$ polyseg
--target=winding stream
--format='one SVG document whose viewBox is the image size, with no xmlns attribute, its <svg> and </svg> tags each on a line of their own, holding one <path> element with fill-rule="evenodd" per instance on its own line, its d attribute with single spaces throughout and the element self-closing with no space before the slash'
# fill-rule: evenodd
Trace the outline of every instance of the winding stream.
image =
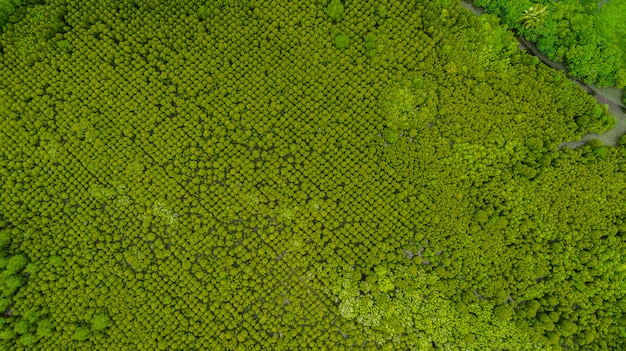
<svg viewBox="0 0 626 351">
<path fill-rule="evenodd" d="M 566 67 L 563 63 L 556 62 L 551 60 L 544 55 L 537 49 L 536 45 L 517 35 L 516 36 L 520 47 L 538 58 L 545 64 L 552 68 L 565 72 L 568 78 L 574 82 L 594 97 L 599 104 L 608 106 L 608 113 L 615 118 L 616 122 L 615 126 L 611 129 L 601 134 L 596 134 L 592 133 L 584 135 L 580 140 L 565 142 L 558 145 L 559 149 L 566 147 L 573 149 L 586 145 L 590 141 L 594 139 L 600 139 L 604 145 L 611 146 L 616 146 L 621 136 L 626 134 L 626 108 L 622 102 L 622 92 L 618 89 L 614 87 L 608 88 L 600 88 L 590 84 L 586 84 L 575 78 L 570 76 Z M 470 0 L 460 0 L 461 6 L 469 10 L 476 15 L 480 15 L 484 12 L 484 8 L 476 7 Z"/>
</svg>

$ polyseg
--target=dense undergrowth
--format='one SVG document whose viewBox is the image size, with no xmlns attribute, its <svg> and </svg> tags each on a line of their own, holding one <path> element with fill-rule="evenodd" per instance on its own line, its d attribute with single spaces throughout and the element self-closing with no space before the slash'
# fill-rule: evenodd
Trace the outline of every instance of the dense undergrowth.
<svg viewBox="0 0 626 351">
<path fill-rule="evenodd" d="M 16 1 L 12 0 L 4 0 L 0 1 L 0 28 L 2 28 L 9 20 L 11 16 L 15 11 L 18 4 Z"/>
<path fill-rule="evenodd" d="M 622 67 L 625 69 L 620 72 L 616 78 L 616 83 L 622 88 L 626 87 L 626 0 L 614 0 L 605 2 L 601 5 L 600 10 L 597 12 L 595 22 L 600 34 L 620 49 L 622 54 Z"/>
<path fill-rule="evenodd" d="M 491 16 L 474 17 L 451 1 L 318 1 L 284 2 L 253 1 L 117 2 L 53 0 L 26 8 L 23 19 L 8 24 L 0 39 L 4 54 L 0 55 L 1 185 L 3 272 L 19 282 L 2 290 L 3 313 L 0 334 L 3 349 L 67 350 L 322 350 L 617 350 L 625 346 L 626 145 L 612 148 L 593 142 L 583 148 L 558 150 L 559 143 L 612 127 L 613 120 L 582 89 L 517 48 L 514 38 Z"/>
<path fill-rule="evenodd" d="M 4 30 L 4 26 L 12 21 L 17 22 L 21 20 L 25 16 L 27 7 L 38 4 L 40 5 L 45 3 L 45 0 L 0 0 L 0 33 Z"/>
<path fill-rule="evenodd" d="M 553 61 L 566 63 L 570 73 L 588 84 L 595 84 L 601 86 L 616 86 L 620 89 L 626 88 L 626 0 L 572 0 L 560 1 L 542 0 L 538 1 L 524 0 L 475 0 L 474 3 L 499 16 L 505 24 L 536 44 L 538 49 Z"/>
</svg>

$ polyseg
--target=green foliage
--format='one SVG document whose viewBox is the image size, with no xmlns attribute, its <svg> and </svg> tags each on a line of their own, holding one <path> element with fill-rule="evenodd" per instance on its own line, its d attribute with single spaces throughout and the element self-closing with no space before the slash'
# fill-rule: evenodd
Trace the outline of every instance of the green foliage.
<svg viewBox="0 0 626 351">
<path fill-rule="evenodd" d="M 622 89 L 626 88 L 626 68 L 622 68 L 616 72 L 616 81 L 615 85 L 618 89 Z M 626 55 L 624 55 L 622 56 L 626 56 Z"/>
<path fill-rule="evenodd" d="M 23 271 L 24 273 L 31 274 L 31 275 L 37 273 L 39 270 L 39 268 L 37 264 L 31 262 L 26 265 Z"/>
<path fill-rule="evenodd" d="M 105 329 L 110 326 L 111 322 L 109 317 L 107 315 L 103 314 L 99 314 L 99 315 L 94 316 L 92 320 L 91 321 L 91 329 L 94 331 L 101 331 Z"/>
<path fill-rule="evenodd" d="M 63 265 L 63 258 L 57 255 L 56 255 L 49 257 L 49 263 L 51 266 L 59 268 L 60 267 Z"/>
<path fill-rule="evenodd" d="M 387 143 L 392 144 L 394 144 L 398 141 L 399 137 L 399 133 L 391 129 L 388 128 L 383 131 L 383 137 Z"/>
<path fill-rule="evenodd" d="M 348 48 L 350 44 L 350 40 L 348 35 L 344 33 L 343 33 L 336 35 L 334 38 L 334 43 L 336 47 L 342 50 L 344 50 Z"/>
<path fill-rule="evenodd" d="M 0 236 L 1 298 L 0 349 L 67 350 L 73 349 L 328 350 L 355 349 L 406 350 L 481 350 L 620 349 L 624 346 L 626 195 L 626 148 L 592 143 L 576 149 L 560 148 L 561 143 L 607 128 L 614 122 L 600 105 L 573 82 L 519 50 L 514 37 L 493 14 L 477 18 L 452 1 L 382 2 L 280 2 L 272 1 L 110 2 L 51 0 L 15 14 L 2 37 L 0 104 L 0 136 L 5 144 L 0 162 Z M 564 59 L 595 64 L 590 45 L 597 38 L 555 37 L 538 33 L 579 32 L 590 25 L 576 6 L 542 1 L 550 9 L 542 22 L 527 30 Z M 501 21 L 523 27 L 523 14 L 532 1 L 496 1 L 493 6 L 508 6 Z M 343 51 L 334 42 L 341 33 L 350 36 Z"/>
<path fill-rule="evenodd" d="M 37 337 L 34 335 L 30 334 L 26 334 L 19 337 L 21 338 L 18 339 L 18 343 L 23 346 L 28 347 L 32 347 L 37 341 Z"/>
<path fill-rule="evenodd" d="M 611 0 L 613 1 L 601 2 L 601 10 L 595 14 L 594 23 L 594 27 L 602 37 L 607 39 L 608 42 L 621 50 L 622 64 L 622 70 L 626 70 L 626 21 L 624 21 L 624 13 L 626 13 L 626 0 Z"/>
<path fill-rule="evenodd" d="M 428 97 L 432 95 L 432 92 L 416 91 L 416 88 L 398 84 L 389 90 L 381 100 L 381 106 L 385 114 L 386 122 L 391 129 L 404 130 L 414 127 L 424 128 L 428 122 L 435 119 L 433 105 L 436 102 Z"/>
<path fill-rule="evenodd" d="M 86 326 L 80 326 L 75 329 L 73 336 L 73 340 L 82 341 L 87 340 L 91 335 L 91 330 Z"/>
<path fill-rule="evenodd" d="M 40 338 L 45 338 L 49 337 L 53 334 L 53 330 L 54 328 L 52 322 L 49 320 L 46 319 L 42 320 L 37 323 L 36 336 Z"/>
<path fill-rule="evenodd" d="M 525 142 L 526 146 L 531 150 L 536 151 L 542 151 L 543 149 L 543 142 L 541 138 L 537 137 L 530 137 L 532 138 L 528 138 Z"/>
<path fill-rule="evenodd" d="M 383 4 L 379 4 L 376 10 L 377 15 L 383 18 L 387 16 L 388 11 L 387 6 Z"/>
<path fill-rule="evenodd" d="M 558 330 L 561 335 L 565 337 L 568 337 L 574 335 L 578 329 L 576 324 L 572 322 L 567 320 L 562 320 L 558 325 Z"/>
<path fill-rule="evenodd" d="M 621 67 L 621 53 L 616 46 L 610 46 L 602 39 L 596 39 L 596 44 L 588 44 L 571 47 L 565 54 L 570 72 L 576 76 L 581 78 L 588 83 L 595 83 L 600 86 L 610 86 L 616 84 L 615 78 L 617 70 Z"/>
<path fill-rule="evenodd" d="M 18 276 L 13 275 L 3 274 L 2 291 L 2 297 L 9 297 L 15 294 L 20 287 L 21 287 L 23 283 L 23 279 Z"/>
<path fill-rule="evenodd" d="M 482 224 L 487 223 L 489 219 L 488 214 L 486 211 L 482 210 L 478 210 L 474 215 L 473 219 L 477 222 Z"/>
<path fill-rule="evenodd" d="M 12 302 L 12 300 L 8 298 L 4 297 L 0 297 L 0 310 L 5 311 L 11 306 Z"/>
<path fill-rule="evenodd" d="M 16 9 L 22 3 L 18 0 L 0 0 L 0 27 L 2 27 L 8 23 L 9 19 Z"/>
<path fill-rule="evenodd" d="M 39 316 L 38 315 L 37 311 L 33 310 L 27 310 L 23 312 L 22 317 L 22 318 L 30 323 L 35 323 L 38 319 Z"/>
<path fill-rule="evenodd" d="M 370 32 L 365 35 L 364 40 L 364 45 L 366 52 L 367 57 L 371 57 L 375 55 L 377 46 L 376 42 L 377 38 L 376 34 L 372 32 Z"/>
<path fill-rule="evenodd" d="M 61 40 L 56 43 L 58 48 L 64 50 L 68 51 L 71 49 L 71 45 L 69 41 L 67 40 Z"/>
<path fill-rule="evenodd" d="M 542 23 L 545 19 L 548 14 L 548 7 L 541 4 L 537 4 L 530 7 L 522 13 L 522 18 L 524 22 L 524 26 L 527 30 L 532 27 L 536 27 Z"/>
<path fill-rule="evenodd" d="M 596 157 L 603 158 L 607 157 L 609 151 L 608 147 L 604 146 L 599 146 L 601 147 L 597 147 L 593 148 L 593 152 Z"/>
<path fill-rule="evenodd" d="M 623 18 L 626 2 L 622 0 L 605 2 L 597 1 L 582 2 L 574 0 L 538 3 L 531 3 L 527 0 L 521 1 L 500 0 L 496 1 L 482 1 L 475 1 L 476 5 L 485 7 L 487 11 L 498 15 L 506 25 L 517 30 L 529 40 L 537 43 L 537 47 L 551 60 L 566 63 L 570 73 L 586 82 L 602 86 L 616 85 L 616 73 L 620 69 L 626 69 L 626 29 Z"/>
<path fill-rule="evenodd" d="M 514 312 L 510 305 L 506 305 L 508 304 L 504 304 L 502 305 L 497 306 L 494 310 L 494 314 L 498 319 L 503 320 L 510 320 Z"/>
<path fill-rule="evenodd" d="M 26 334 L 29 332 L 30 327 L 30 323 L 26 320 L 22 319 L 14 325 L 14 330 L 16 333 L 21 335 Z"/>
<path fill-rule="evenodd" d="M 424 84 L 423 80 L 418 78 L 414 78 L 412 82 L 412 87 L 416 89 L 420 89 L 423 88 Z"/>
<path fill-rule="evenodd" d="M 379 345 L 390 344 L 403 333 L 408 333 L 411 347 L 422 349 L 433 344 L 452 349 L 462 347 L 474 350 L 508 347 L 519 349 L 542 348 L 541 343 L 532 340 L 531 336 L 520 330 L 511 322 L 495 318 L 491 311 L 492 305 L 485 303 L 456 304 L 431 287 L 438 286 L 440 282 L 435 275 L 415 271 L 411 273 L 403 267 L 391 271 L 383 266 L 376 266 L 372 274 L 401 283 L 405 287 L 400 289 L 377 290 L 377 292 L 364 293 L 358 289 L 357 281 L 359 274 L 352 270 L 343 272 L 331 289 L 339 301 L 339 311 L 344 319 L 353 320 L 362 325 L 367 331 L 376 336 L 373 342 Z M 488 339 L 473 336 L 489 336 Z"/>
<path fill-rule="evenodd" d="M 197 13 L 199 17 L 199 19 L 203 20 L 207 18 L 208 13 L 208 9 L 207 6 L 203 5 L 198 8 Z"/>
<path fill-rule="evenodd" d="M 621 136 L 618 142 L 618 146 L 626 146 L 626 134 L 625 134 Z"/>
<path fill-rule="evenodd" d="M 7 329 L 5 329 L 0 331 L 0 340 L 2 340 L 6 342 L 14 339 L 17 335 L 13 330 Z"/>
<path fill-rule="evenodd" d="M 0 250 L 3 250 L 10 244 L 11 240 L 10 232 L 7 230 L 0 230 Z"/>
<path fill-rule="evenodd" d="M 14 300 L 20 290 L 25 284 L 27 280 L 27 276 L 33 272 L 33 264 L 29 263 L 25 255 L 14 252 L 13 243 L 13 238 L 19 231 L 7 228 L 0 228 L 1 238 L 0 252 L 1 266 L 2 270 L 0 273 L 0 310 L 4 313 L 0 319 L 0 337 L 5 343 L 0 342 L 0 347 L 4 345 L 17 344 L 28 347 L 33 346 L 36 342 L 36 338 L 31 334 L 32 324 L 36 322 L 38 317 L 37 312 L 31 309 L 17 312 L 22 316 L 14 317 L 16 307 Z M 22 233 L 21 237 L 28 237 L 28 234 Z"/>
<path fill-rule="evenodd" d="M 343 17 L 344 11 L 344 7 L 341 1 L 342 0 L 330 0 L 327 7 L 323 10 L 333 21 L 337 21 Z"/>
<path fill-rule="evenodd" d="M 5 268 L 8 273 L 11 274 L 18 272 L 20 270 L 25 267 L 28 262 L 27 258 L 20 254 L 18 254 L 10 257 Z"/>
</svg>

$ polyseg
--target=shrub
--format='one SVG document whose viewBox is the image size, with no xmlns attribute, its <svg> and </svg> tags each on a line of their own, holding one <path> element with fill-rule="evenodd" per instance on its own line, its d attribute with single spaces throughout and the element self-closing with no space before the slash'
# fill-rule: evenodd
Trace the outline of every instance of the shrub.
<svg viewBox="0 0 626 351">
<path fill-rule="evenodd" d="M 342 0 L 331 0 L 328 5 L 324 10 L 327 15 L 334 21 L 336 21 L 342 18 L 343 17 L 344 7 L 341 1 Z"/>
<path fill-rule="evenodd" d="M 83 341 L 88 339 L 91 335 L 91 330 L 86 326 L 79 326 L 75 331 L 73 335 L 73 339 L 79 341 Z"/>
<path fill-rule="evenodd" d="M 8 341 L 13 339 L 18 335 L 11 329 L 5 329 L 1 331 L 0 332 L 0 340 Z"/>
<path fill-rule="evenodd" d="M 101 314 L 94 316 L 91 322 L 92 326 L 91 329 L 94 331 L 101 331 L 105 329 L 110 326 L 110 319 L 107 315 Z"/>
<path fill-rule="evenodd" d="M 22 335 L 18 340 L 19 344 L 20 344 L 26 347 L 30 347 L 34 345 L 37 341 L 37 337 L 35 335 L 31 334 L 24 334 L 26 335 Z"/>
<path fill-rule="evenodd" d="M 338 35 L 334 37 L 334 42 L 337 48 L 344 50 L 348 48 L 350 44 L 350 40 L 348 35 L 343 33 Z"/>
<path fill-rule="evenodd" d="M 542 139 L 537 137 L 531 137 L 526 140 L 526 145 L 529 149 L 534 151 L 543 149 L 543 145 L 544 147 Z"/>
<path fill-rule="evenodd" d="M 48 337 L 52 335 L 53 333 L 53 326 L 52 322 L 46 319 L 42 320 L 37 323 L 36 335 L 39 337 Z"/>
<path fill-rule="evenodd" d="M 615 79 L 616 81 L 616 86 L 618 89 L 622 89 L 626 88 L 626 68 L 621 68 L 621 69 L 617 71 Z"/>
<path fill-rule="evenodd" d="M 3 249 L 10 244 L 11 240 L 10 232 L 7 230 L 0 230 L 0 249 Z"/>
<path fill-rule="evenodd" d="M 558 330 L 562 336 L 567 337 L 568 337 L 576 333 L 578 329 L 576 324 L 568 320 L 563 320 L 558 323 Z"/>
<path fill-rule="evenodd" d="M 412 80 L 412 87 L 415 89 L 419 89 L 423 88 L 424 84 L 423 80 L 419 78 L 416 78 Z"/>
<path fill-rule="evenodd" d="M 31 262 L 27 264 L 23 271 L 25 273 L 27 273 L 31 275 L 37 273 L 39 270 L 39 268 L 37 264 Z"/>
<path fill-rule="evenodd" d="M 17 290 L 21 287 L 23 283 L 22 279 L 18 276 L 14 275 L 3 276 L 3 287 L 2 293 L 3 297 L 8 297 L 14 295 Z"/>
<path fill-rule="evenodd" d="M 20 254 L 10 257 L 9 259 L 6 266 L 6 270 L 11 273 L 14 273 L 20 270 L 25 267 L 28 262 L 27 258 Z"/>
<path fill-rule="evenodd" d="M 375 33 L 371 32 L 370 32 L 366 34 L 364 38 L 365 44 L 365 49 L 368 50 L 374 50 L 376 47 L 376 43 L 377 37 Z"/>
<path fill-rule="evenodd" d="M 15 11 L 17 7 L 21 4 L 19 0 L 0 0 L 0 27 L 4 26 L 8 22 L 10 17 Z"/>
<path fill-rule="evenodd" d="M 513 314 L 513 310 L 510 305 L 506 304 L 505 304 L 497 306 L 494 310 L 494 312 L 495 316 L 501 320 L 509 320 Z"/>
<path fill-rule="evenodd" d="M 386 142 L 390 144 L 394 144 L 398 141 L 399 137 L 399 136 L 398 132 L 388 128 L 383 131 L 383 137 Z"/>
<path fill-rule="evenodd" d="M 25 320 L 23 319 L 14 324 L 14 331 L 19 334 L 22 335 L 26 334 L 29 332 L 30 324 Z"/>
<path fill-rule="evenodd" d="M 385 17 L 387 16 L 387 8 L 384 4 L 380 4 L 377 8 L 376 11 L 377 15 L 384 18 Z"/>
</svg>

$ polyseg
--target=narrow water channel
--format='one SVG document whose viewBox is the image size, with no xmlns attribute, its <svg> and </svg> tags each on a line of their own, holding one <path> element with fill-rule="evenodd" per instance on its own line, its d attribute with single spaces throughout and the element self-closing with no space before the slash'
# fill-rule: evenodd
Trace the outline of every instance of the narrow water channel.
<svg viewBox="0 0 626 351">
<path fill-rule="evenodd" d="M 600 88 L 592 85 L 586 84 L 577 79 L 570 76 L 565 65 L 551 60 L 541 53 L 534 44 L 517 35 L 516 36 L 520 47 L 538 58 L 545 64 L 555 69 L 565 72 L 568 78 L 574 82 L 594 97 L 599 104 L 608 106 L 608 113 L 615 118 L 616 122 L 615 126 L 611 129 L 601 134 L 586 134 L 580 140 L 574 141 L 567 141 L 559 144 L 559 150 L 565 147 L 572 148 L 577 148 L 585 145 L 590 141 L 594 139 L 599 139 L 604 145 L 611 146 L 616 146 L 622 135 L 626 134 L 626 108 L 622 102 L 622 91 L 614 87 L 608 88 Z M 470 0 L 461 0 L 461 6 L 468 9 L 473 13 L 480 16 L 484 11 L 484 9 L 477 7 Z"/>
</svg>

